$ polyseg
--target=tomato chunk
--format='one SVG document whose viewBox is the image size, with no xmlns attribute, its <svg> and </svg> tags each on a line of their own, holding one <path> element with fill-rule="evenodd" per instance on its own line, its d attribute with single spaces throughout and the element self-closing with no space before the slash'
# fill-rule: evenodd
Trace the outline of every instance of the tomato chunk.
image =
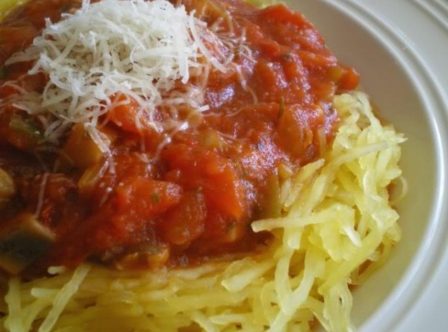
<svg viewBox="0 0 448 332">
<path fill-rule="evenodd" d="M 136 177 L 132 177 L 119 184 L 115 197 L 115 201 L 117 212 L 120 215 L 130 216 L 135 215 L 143 220 L 148 219 L 155 215 L 167 210 L 170 207 L 180 202 L 182 189 L 176 184 L 163 181 L 159 181 L 137 176 Z"/>
<path fill-rule="evenodd" d="M 184 194 L 179 204 L 164 215 L 160 223 L 159 227 L 162 233 L 163 238 L 170 243 L 177 245 L 187 245 L 200 236 L 204 230 L 204 224 L 207 214 L 207 210 L 203 193 L 200 191 L 193 191 Z"/>
<path fill-rule="evenodd" d="M 317 153 L 315 148 L 318 143 L 314 132 L 309 128 L 318 127 L 322 127 L 324 123 L 324 113 L 322 109 L 318 107 L 304 107 L 300 105 L 292 105 L 285 108 L 279 120 L 277 130 L 278 138 L 280 145 L 295 158 L 310 159 L 314 158 Z"/>
<path fill-rule="evenodd" d="M 283 4 L 274 5 L 266 8 L 261 12 L 261 17 L 269 21 L 276 21 L 284 23 L 289 23 L 301 28 L 311 26 L 311 24 L 307 21 L 303 15 L 297 12 L 294 12 L 289 9 Z"/>
<path fill-rule="evenodd" d="M 202 189 L 204 193 L 207 204 L 211 209 L 215 209 L 228 216 L 237 219 L 242 219 L 244 212 L 244 197 L 240 183 L 235 170 L 230 161 L 218 155 L 216 152 L 198 147 L 195 147 L 184 144 L 172 144 L 167 148 L 163 154 L 163 158 L 168 162 L 169 167 L 173 170 L 177 170 L 176 180 L 190 189 Z"/>
<path fill-rule="evenodd" d="M 111 98 L 112 103 L 112 107 L 108 114 L 108 119 L 119 127 L 128 132 L 136 134 L 143 134 L 149 131 L 151 127 L 150 122 L 144 109 L 143 110 L 136 100 L 130 97 L 123 94 L 117 94 Z"/>
</svg>

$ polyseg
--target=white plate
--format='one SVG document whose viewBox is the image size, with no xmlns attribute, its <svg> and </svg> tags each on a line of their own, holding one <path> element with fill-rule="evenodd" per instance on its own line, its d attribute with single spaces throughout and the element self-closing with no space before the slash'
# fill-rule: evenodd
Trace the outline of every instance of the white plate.
<svg viewBox="0 0 448 332">
<path fill-rule="evenodd" d="M 379 107 L 382 117 L 393 124 L 408 137 L 408 141 L 403 147 L 402 167 L 409 184 L 409 193 L 399 206 L 403 231 L 403 239 L 384 268 L 355 293 L 353 320 L 357 329 L 365 332 L 408 331 L 448 331 L 448 242 L 448 181 L 447 177 L 448 147 L 448 0 L 288 0 L 289 5 L 302 11 L 321 31 L 331 48 L 343 63 L 352 65 L 360 71 L 362 79 L 362 87 Z"/>
</svg>

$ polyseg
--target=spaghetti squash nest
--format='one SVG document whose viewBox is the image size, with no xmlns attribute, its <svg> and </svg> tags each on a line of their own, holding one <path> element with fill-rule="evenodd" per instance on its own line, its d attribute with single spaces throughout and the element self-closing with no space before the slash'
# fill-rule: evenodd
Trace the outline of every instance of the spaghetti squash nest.
<svg viewBox="0 0 448 332">
<path fill-rule="evenodd" d="M 263 254 L 230 261 L 211 262 L 197 267 L 173 270 L 165 269 L 155 272 L 115 271 L 97 266 L 83 265 L 72 271 L 65 271 L 61 268 L 49 268 L 52 276 L 25 282 L 15 278 L 10 279 L 4 305 L 0 309 L 6 315 L 0 321 L 7 330 L 16 332 L 35 330 L 40 332 L 55 331 L 174 331 L 182 330 L 229 331 L 310 331 L 318 322 L 328 331 L 349 331 L 352 302 L 351 288 L 362 283 L 372 272 L 384 263 L 391 249 L 400 239 L 399 216 L 392 206 L 389 188 L 392 183 L 401 179 L 401 170 L 398 165 L 401 152 L 400 144 L 406 139 L 391 126 L 384 125 L 374 116 L 367 96 L 360 92 L 337 96 L 333 102 L 342 120 L 332 147 L 325 157 L 305 166 L 296 174 L 281 180 L 278 187 L 278 200 L 272 203 L 280 217 L 252 222 L 254 232 L 268 231 L 274 234 L 274 240 Z"/>
</svg>

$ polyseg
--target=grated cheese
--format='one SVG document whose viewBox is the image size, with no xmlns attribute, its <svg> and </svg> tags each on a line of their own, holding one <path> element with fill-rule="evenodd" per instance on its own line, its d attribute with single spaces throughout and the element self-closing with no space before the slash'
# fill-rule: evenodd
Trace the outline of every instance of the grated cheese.
<svg viewBox="0 0 448 332">
<path fill-rule="evenodd" d="M 44 197 L 48 180 L 49 174 L 50 173 L 44 173 L 40 184 L 38 198 L 35 215 L 38 216 L 40 215 L 44 202 Z"/>
<path fill-rule="evenodd" d="M 136 122 L 139 128 L 142 117 L 149 119 L 151 126 L 160 133 L 177 128 L 177 124 L 172 122 L 162 123 L 155 120 L 154 113 L 158 107 L 164 106 L 175 112 L 178 105 L 187 105 L 195 111 L 200 112 L 209 109 L 204 105 L 202 76 L 212 69 L 226 72 L 232 51 L 227 51 L 217 35 L 207 28 L 207 24 L 194 16 L 194 12 L 188 14 L 183 6 L 175 6 L 165 0 L 146 1 L 142 0 L 106 0 L 96 3 L 84 0 L 81 9 L 73 14 L 64 14 L 60 22 L 53 24 L 48 20 L 42 34 L 34 40 L 33 45 L 24 51 L 15 54 L 5 63 L 10 64 L 27 61 L 36 62 L 28 74 L 45 73 L 49 79 L 42 95 L 23 92 L 13 105 L 34 115 L 45 115 L 45 135 L 50 142 L 57 142 L 74 123 L 84 123 L 91 137 L 106 155 L 109 149 L 96 130 L 98 119 L 113 107 L 112 95 L 119 93 L 135 100 L 140 108 Z M 194 85 L 196 77 L 199 85 Z"/>
</svg>

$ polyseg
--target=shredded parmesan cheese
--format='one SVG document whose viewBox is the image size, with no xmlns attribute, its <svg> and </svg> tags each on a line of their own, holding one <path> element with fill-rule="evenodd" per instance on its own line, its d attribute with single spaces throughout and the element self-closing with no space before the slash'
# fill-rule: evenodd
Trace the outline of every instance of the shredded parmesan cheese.
<svg viewBox="0 0 448 332">
<path fill-rule="evenodd" d="M 38 201 L 37 203 L 35 215 L 38 216 L 40 215 L 43 205 L 44 201 L 44 197 L 47 184 L 49 175 L 49 173 L 44 173 L 42 177 L 40 186 L 39 187 Z"/>
<path fill-rule="evenodd" d="M 159 122 L 154 118 L 154 111 L 161 106 L 171 107 L 175 110 L 180 105 L 187 105 L 198 113 L 208 109 L 203 103 L 203 86 L 194 82 L 193 78 L 198 78 L 209 71 L 210 66 L 216 70 L 225 71 L 230 60 L 230 51 L 222 52 L 224 47 L 218 36 L 208 29 L 206 23 L 196 18 L 193 12 L 188 14 L 183 6 L 175 6 L 165 0 L 146 1 L 142 0 L 106 0 L 91 4 L 89 0 L 84 0 L 81 9 L 74 14 L 64 14 L 61 22 L 53 24 L 48 19 L 43 33 L 35 39 L 31 47 L 12 56 L 6 64 L 28 61 L 36 62 L 28 74 L 45 73 L 49 78 L 42 95 L 23 92 L 13 105 L 34 115 L 45 115 L 46 136 L 49 141 L 55 142 L 75 123 L 84 123 L 91 137 L 103 152 L 107 153 L 108 148 L 96 130 L 99 117 L 107 113 L 113 105 L 112 97 L 119 93 L 135 100 L 139 104 L 141 117 L 136 118 L 138 128 L 142 116 L 148 119 L 151 126 L 160 133 L 178 127 L 173 121 Z"/>
</svg>

